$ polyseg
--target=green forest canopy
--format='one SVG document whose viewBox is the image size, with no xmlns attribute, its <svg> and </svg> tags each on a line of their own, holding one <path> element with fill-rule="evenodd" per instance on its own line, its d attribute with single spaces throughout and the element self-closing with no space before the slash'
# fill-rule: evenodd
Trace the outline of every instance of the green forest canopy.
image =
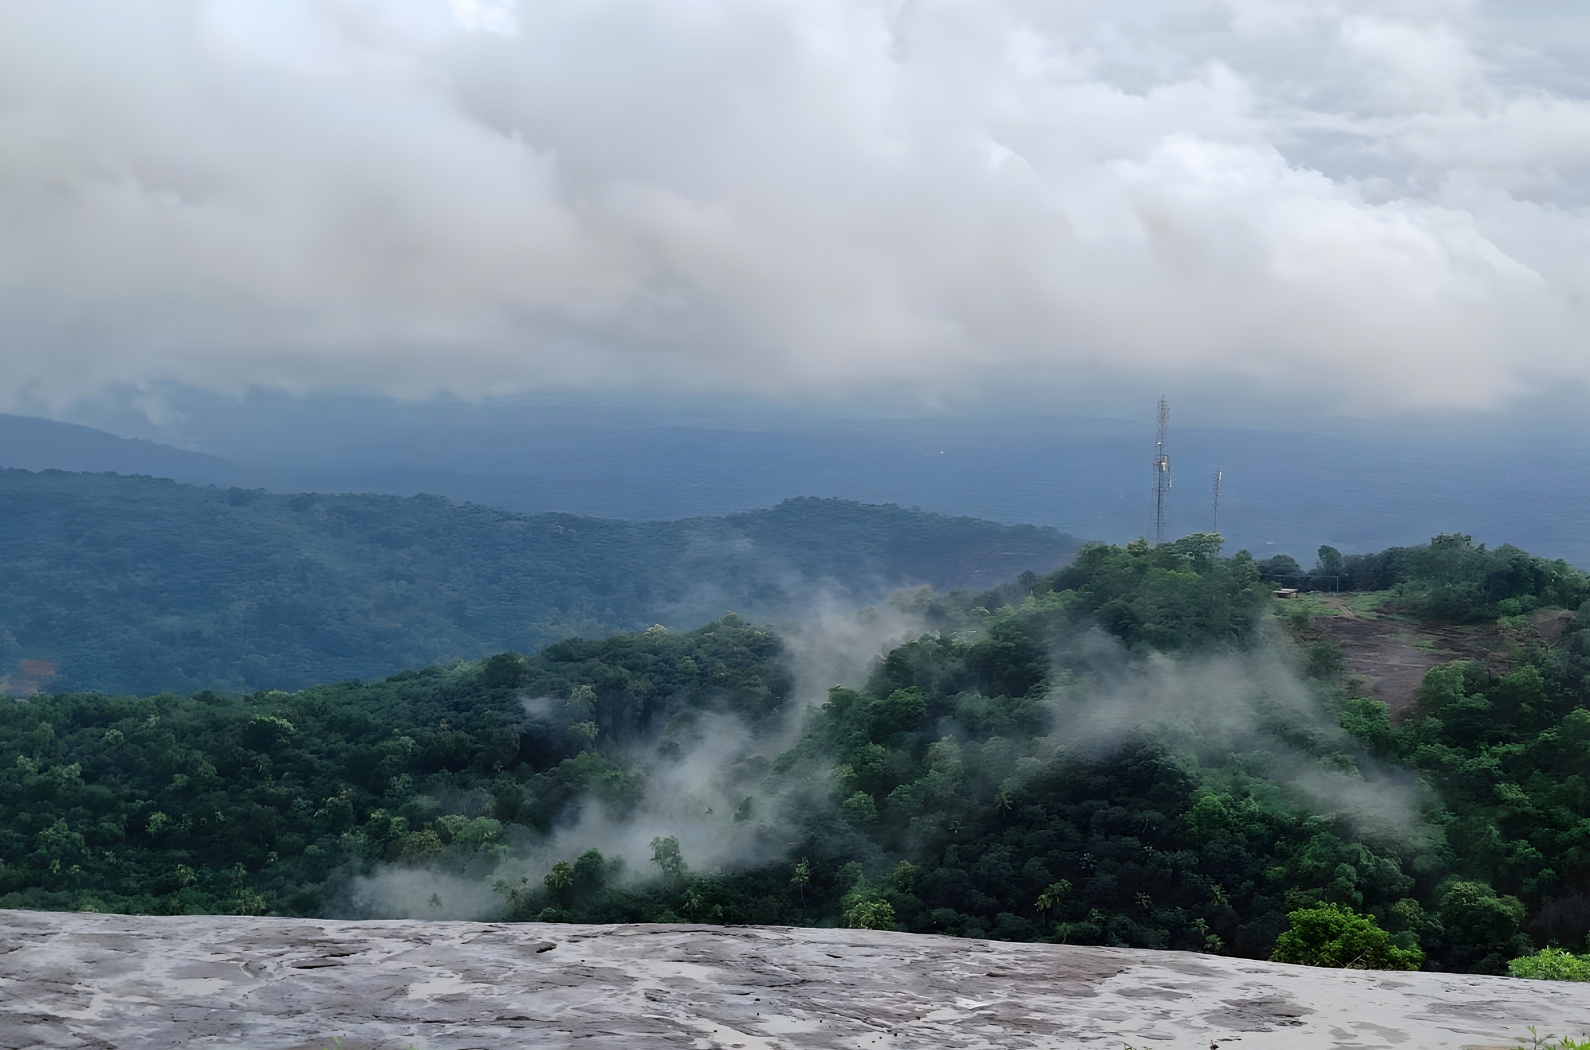
<svg viewBox="0 0 1590 1050">
<path fill-rule="evenodd" d="M 1066 568 L 988 591 L 912 597 L 934 629 L 886 653 L 864 683 L 835 688 L 818 708 L 799 710 L 787 645 L 770 629 L 729 616 L 690 633 L 654 629 L 461 664 L 287 692 L 39 696 L 0 708 L 0 905 L 171 913 L 380 914 L 355 891 L 362 876 L 402 871 L 495 889 L 500 913 L 526 920 L 835 923 L 974 936 L 1201 950 L 1250 956 L 1371 949 L 1395 964 L 1492 973 L 1549 942 L 1582 951 L 1590 922 L 1590 625 L 1582 614 L 1562 644 L 1527 651 L 1506 670 L 1457 663 L 1430 672 L 1413 713 L 1401 725 L 1322 662 L 1304 682 L 1253 558 L 1220 556 L 1218 537 L 1196 535 L 1158 547 L 1091 544 Z M 1136 719 L 1088 742 L 1085 716 L 1140 695 L 1169 660 L 1175 682 L 1220 682 L 1202 710 L 1226 716 L 1216 736 L 1188 691 L 1185 722 Z M 625 860 L 578 838 L 581 819 L 601 815 L 615 827 L 661 820 L 648 858 Z M 655 785 L 705 762 L 723 806 L 692 814 L 659 808 Z M 1376 820 L 1317 787 L 1416 802 L 1410 824 Z M 738 865 L 695 852 L 701 829 L 737 839 Z M 725 716 L 746 727 L 744 743 L 731 748 L 713 728 Z M 1523 585 L 1568 594 L 1552 573 L 1523 573 Z"/>
<path fill-rule="evenodd" d="M 511 650 L 532 651 L 561 638 L 643 629 L 656 622 L 690 628 L 731 610 L 760 619 L 797 616 L 821 594 L 865 604 L 905 585 L 963 586 L 1002 580 L 1029 566 L 1059 566 L 1081 543 L 1056 531 L 833 500 L 795 499 L 768 510 L 672 522 L 613 521 L 558 514 L 523 515 L 431 497 L 295 495 L 186 485 L 145 477 L 0 469 L 0 678 L 25 657 L 58 665 L 52 689 L 139 692 L 292 688 Z"/>
<path fill-rule="evenodd" d="M 1562 561 L 1537 558 L 1510 544 L 1491 550 L 1465 534 L 1442 534 L 1423 545 L 1388 549 L 1375 554 L 1344 555 L 1330 546 L 1321 546 L 1315 565 L 1306 574 L 1294 558 L 1283 554 L 1260 563 L 1261 573 L 1281 585 L 1330 590 L 1390 591 L 1403 611 L 1429 619 L 1456 622 L 1477 622 L 1520 615 L 1541 607 L 1578 608 L 1590 595 L 1586 575 Z"/>
</svg>

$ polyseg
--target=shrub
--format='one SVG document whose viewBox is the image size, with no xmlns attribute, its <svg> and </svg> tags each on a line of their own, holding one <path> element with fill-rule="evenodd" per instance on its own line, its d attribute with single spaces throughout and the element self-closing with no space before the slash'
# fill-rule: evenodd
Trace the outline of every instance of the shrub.
<svg viewBox="0 0 1590 1050">
<path fill-rule="evenodd" d="M 848 928 L 878 930 L 894 930 L 896 926 L 894 909 L 889 903 L 880 899 L 860 900 L 844 912 L 844 923 Z"/>
<path fill-rule="evenodd" d="M 1419 948 L 1401 948 L 1396 946 L 1388 932 L 1380 928 L 1373 918 L 1336 904 L 1326 903 L 1317 907 L 1297 910 L 1288 914 L 1290 929 L 1280 934 L 1271 960 L 1305 965 L 1359 969 L 1416 970 L 1423 964 L 1424 954 Z"/>
<path fill-rule="evenodd" d="M 1545 948 L 1533 954 L 1513 959 L 1508 964 L 1509 976 L 1525 979 L 1590 982 L 1590 955 L 1580 956 L 1558 948 Z"/>
<path fill-rule="evenodd" d="M 881 897 L 878 891 L 870 887 L 863 875 L 842 901 L 842 915 L 844 927 L 857 929 L 896 930 L 896 916 L 892 905 Z"/>
</svg>

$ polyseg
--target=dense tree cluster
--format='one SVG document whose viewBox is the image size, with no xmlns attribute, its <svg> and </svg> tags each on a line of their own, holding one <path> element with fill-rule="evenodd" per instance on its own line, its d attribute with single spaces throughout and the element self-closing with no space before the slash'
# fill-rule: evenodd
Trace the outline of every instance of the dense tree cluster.
<svg viewBox="0 0 1590 1050">
<path fill-rule="evenodd" d="M 348 880 L 375 870 L 442 872 L 494 886 L 501 911 L 514 919 L 815 924 L 1208 951 L 1327 964 L 1495 971 L 1551 942 L 1579 951 L 1590 928 L 1590 622 L 1553 649 L 1530 650 L 1506 670 L 1457 663 L 1431 671 L 1412 716 L 1394 726 L 1383 703 L 1354 694 L 1337 657 L 1289 643 L 1258 565 L 1245 553 L 1221 557 L 1219 536 L 1194 535 L 1171 544 L 1088 545 L 1066 568 L 984 592 L 916 593 L 902 600 L 935 629 L 886 653 L 863 683 L 832 689 L 820 706 L 797 710 L 787 650 L 771 630 L 731 617 L 690 633 L 655 629 L 470 663 L 287 693 L 36 697 L 0 712 L 0 905 L 156 911 L 339 912 Z M 630 865 L 561 834 L 594 806 L 619 823 L 643 809 L 669 772 L 699 762 L 716 715 L 742 726 L 744 740 L 714 756 L 713 778 L 734 804 L 694 817 L 755 844 L 750 860 L 717 868 L 692 850 L 685 826 L 654 836 L 648 857 Z M 1204 703 L 1228 724 L 1217 738 L 1141 720 L 1086 740 L 1063 728 L 1103 712 L 1165 665 L 1189 676 L 1216 666 Z M 1422 810 L 1390 825 L 1297 788 L 1302 781 L 1421 799 Z M 1462 555 L 1453 586 L 1483 585 L 1494 561 Z"/>
<path fill-rule="evenodd" d="M 1370 698 L 1351 698 L 1344 704 L 1344 724 L 1385 760 L 1414 769 L 1439 791 L 1445 808 L 1435 816 L 1444 834 L 1444 867 L 1460 879 L 1440 887 L 1441 925 L 1428 929 L 1426 939 L 1451 965 L 1497 971 L 1500 961 L 1531 950 L 1533 939 L 1581 947 L 1590 928 L 1590 631 L 1582 628 L 1559 647 L 1528 652 L 1519 668 L 1496 675 L 1471 662 L 1434 667 L 1426 676 L 1413 716 L 1393 727 L 1382 704 Z"/>
<path fill-rule="evenodd" d="M 781 707 L 791 686 L 772 633 L 732 617 L 684 635 L 656 629 L 597 642 L 563 642 L 530 659 L 509 653 L 467 665 L 407 672 L 367 684 L 353 681 L 291 693 L 263 692 L 232 699 L 208 692 L 135 698 L 84 694 L 41 695 L 0 709 L 0 905 L 155 912 L 262 911 L 313 914 L 323 908 L 326 881 L 383 862 L 443 865 L 484 877 L 513 842 L 544 831 L 581 805 L 603 803 L 621 811 L 638 800 L 645 781 L 602 746 L 651 731 L 685 710 L 725 711 L 756 722 Z"/>
<path fill-rule="evenodd" d="M 1577 608 L 1590 597 L 1590 575 L 1569 566 L 1565 561 L 1541 559 L 1509 544 L 1490 551 L 1467 535 L 1454 533 L 1436 536 L 1428 544 L 1346 556 L 1332 547 L 1321 546 L 1314 568 L 1306 572 L 1292 556 L 1281 554 L 1259 563 L 1260 573 L 1277 584 L 1310 590 L 1390 591 L 1390 607 L 1433 620 L 1473 622 L 1523 614 L 1542 607 Z"/>
</svg>

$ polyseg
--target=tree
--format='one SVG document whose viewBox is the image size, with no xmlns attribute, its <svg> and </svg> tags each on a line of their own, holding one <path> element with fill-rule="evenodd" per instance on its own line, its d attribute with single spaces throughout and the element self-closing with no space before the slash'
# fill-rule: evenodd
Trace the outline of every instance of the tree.
<svg viewBox="0 0 1590 1050">
<path fill-rule="evenodd" d="M 803 922 L 805 917 L 804 889 L 809 885 L 811 872 L 809 862 L 804 856 L 794 868 L 791 883 L 796 886 L 800 897 Z"/>
<path fill-rule="evenodd" d="M 1289 929 L 1279 936 L 1271 961 L 1305 965 L 1357 969 L 1400 970 L 1418 970 L 1423 962 L 1425 953 L 1417 947 L 1401 948 L 1394 944 L 1390 934 L 1379 927 L 1373 917 L 1359 914 L 1341 905 L 1326 903 L 1313 908 L 1296 910 L 1288 914 Z"/>
<path fill-rule="evenodd" d="M 543 879 L 544 884 L 556 903 L 561 907 L 568 908 L 569 900 L 574 884 L 575 869 L 566 861 L 557 861 Z"/>
<path fill-rule="evenodd" d="M 1280 554 L 1258 562 L 1259 571 L 1268 576 L 1297 576 L 1302 574 L 1301 565 L 1290 555 Z"/>
<path fill-rule="evenodd" d="M 252 718 L 242 729 L 242 739 L 245 747 L 258 751 L 268 751 L 277 743 L 293 736 L 296 730 L 291 722 L 281 717 L 269 715 L 262 715 Z"/>
<path fill-rule="evenodd" d="M 1526 918 L 1526 908 L 1515 896 L 1498 894 L 1489 884 L 1475 880 L 1456 880 L 1446 886 L 1438 901 L 1437 912 L 1441 923 L 1447 931 L 1446 940 L 1450 949 L 1466 944 L 1470 953 L 1469 965 L 1475 965 L 1484 956 L 1494 956 L 1485 967 L 1489 972 L 1500 972 L 1500 961 L 1526 953 L 1533 947 L 1527 935 L 1519 932 Z"/>
<path fill-rule="evenodd" d="M 859 827 L 866 828 L 877 823 L 878 813 L 876 803 L 872 796 L 863 791 L 857 791 L 840 804 L 841 811 L 847 820 Z"/>
<path fill-rule="evenodd" d="M 1071 882 L 1063 879 L 1049 885 L 1039 896 L 1035 902 L 1034 908 L 1047 917 L 1057 905 L 1069 895 L 1072 889 Z"/>
<path fill-rule="evenodd" d="M 1342 574 L 1344 559 L 1340 551 L 1333 547 L 1327 545 L 1323 545 L 1318 548 L 1318 558 L 1314 571 L 1314 575 L 1329 576 L 1338 576 Z"/>
<path fill-rule="evenodd" d="M 875 898 L 858 901 L 844 911 L 844 923 L 847 928 L 876 930 L 894 930 L 896 926 L 896 917 L 892 905 L 882 899 Z"/>
<path fill-rule="evenodd" d="M 865 876 L 861 874 L 852 889 L 841 901 L 843 925 L 850 929 L 894 930 L 896 926 L 896 916 L 893 906 L 883 898 L 879 891 L 871 886 Z"/>
<path fill-rule="evenodd" d="M 654 837 L 651 842 L 652 862 L 660 868 L 664 876 L 674 882 L 682 881 L 686 871 L 686 866 L 683 860 L 677 837 L 669 836 L 666 837 Z"/>
<path fill-rule="evenodd" d="M 572 867 L 572 873 L 574 881 L 572 892 L 576 895 L 588 894 L 598 892 L 605 888 L 607 877 L 607 861 L 597 849 L 590 849 L 577 858 Z"/>
</svg>

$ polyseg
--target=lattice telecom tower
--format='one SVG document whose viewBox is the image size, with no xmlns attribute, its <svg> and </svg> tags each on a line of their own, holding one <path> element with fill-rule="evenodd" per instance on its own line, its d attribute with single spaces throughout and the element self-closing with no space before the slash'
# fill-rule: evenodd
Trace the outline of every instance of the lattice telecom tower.
<svg viewBox="0 0 1590 1050">
<path fill-rule="evenodd" d="M 1156 451 L 1153 462 L 1153 485 L 1154 541 L 1156 545 L 1166 542 L 1169 525 L 1171 479 L 1167 449 L 1167 442 L 1169 411 L 1167 399 L 1162 396 L 1158 403 L 1157 416 Z"/>
<path fill-rule="evenodd" d="M 1221 483 L 1223 476 L 1218 460 L 1217 465 L 1213 474 L 1212 485 L 1212 514 L 1213 520 L 1212 531 L 1218 533 L 1218 515 Z"/>
</svg>

